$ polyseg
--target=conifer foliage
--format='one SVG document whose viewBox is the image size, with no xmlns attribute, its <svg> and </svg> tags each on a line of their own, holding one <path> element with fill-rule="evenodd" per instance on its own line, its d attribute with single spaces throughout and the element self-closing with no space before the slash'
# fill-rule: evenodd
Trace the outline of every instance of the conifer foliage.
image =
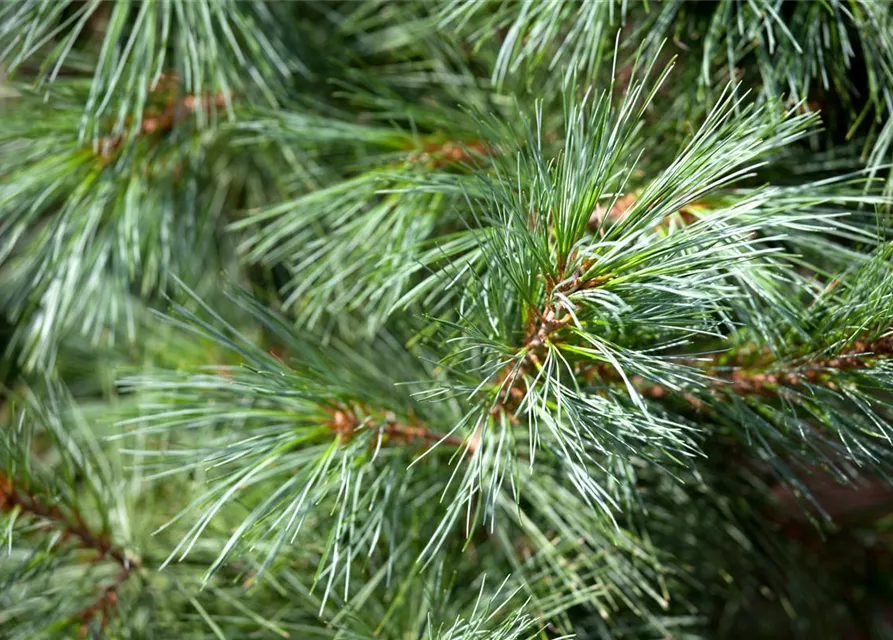
<svg viewBox="0 0 893 640">
<path fill-rule="evenodd" d="M 0 434 L 0 638 L 274 638 L 501 640 L 635 638 L 885 638 L 893 631 L 893 540 L 890 536 L 893 462 L 893 242 L 887 229 L 893 207 L 893 7 L 877 0 L 664 2 L 597 0 L 388 0 L 277 2 L 217 0 L 13 0 L 0 6 Z"/>
</svg>

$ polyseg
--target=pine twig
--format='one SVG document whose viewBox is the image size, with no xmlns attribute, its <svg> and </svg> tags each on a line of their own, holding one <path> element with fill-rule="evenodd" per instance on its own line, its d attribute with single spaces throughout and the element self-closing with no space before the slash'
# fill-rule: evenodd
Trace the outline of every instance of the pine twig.
<svg viewBox="0 0 893 640">
<path fill-rule="evenodd" d="M 870 343 L 860 339 L 850 347 L 830 358 L 821 358 L 807 362 L 803 366 L 787 372 L 755 371 L 742 368 L 733 370 L 729 376 L 732 390 L 741 395 L 756 394 L 765 394 L 778 385 L 799 386 L 807 382 L 821 384 L 832 389 L 837 388 L 832 380 L 824 380 L 820 377 L 830 370 L 843 371 L 868 368 L 875 357 L 893 355 L 893 335 Z"/>
<path fill-rule="evenodd" d="M 407 423 L 398 422 L 393 413 L 389 411 L 384 413 L 384 418 L 379 420 L 372 417 L 375 412 L 361 408 L 357 410 L 342 405 L 335 409 L 329 410 L 331 418 L 326 424 L 331 430 L 335 432 L 343 443 L 349 442 L 362 428 L 379 429 L 391 441 L 407 444 L 411 442 L 440 443 L 459 448 L 467 445 L 473 453 L 474 442 L 459 436 L 453 436 L 431 430 L 423 423 L 414 420 Z M 364 414 L 367 418 L 359 419 L 358 413 Z"/>
<path fill-rule="evenodd" d="M 429 162 L 433 168 L 438 169 L 446 166 L 468 162 L 478 157 L 483 157 L 494 154 L 494 148 L 481 140 L 473 140 L 467 143 L 457 143 L 449 140 L 445 143 L 429 142 L 424 145 L 423 150 L 414 153 L 409 156 L 410 162 Z"/>
<path fill-rule="evenodd" d="M 103 589 L 94 601 L 73 618 L 82 622 L 81 633 L 86 636 L 87 625 L 97 615 L 101 616 L 101 623 L 104 628 L 107 623 L 108 609 L 116 603 L 118 589 L 142 565 L 138 560 L 130 558 L 120 549 L 114 546 L 106 535 L 94 533 L 84 522 L 82 517 L 76 512 L 66 516 L 57 505 L 47 506 L 31 493 L 17 488 L 12 478 L 4 474 L 0 474 L 0 511 L 8 512 L 16 509 L 53 524 L 68 538 L 76 540 L 79 546 L 84 549 L 95 551 L 98 559 L 108 558 L 118 564 L 120 568 L 113 584 Z"/>
<path fill-rule="evenodd" d="M 398 422 L 394 413 L 390 411 L 377 411 L 365 406 L 350 407 L 334 401 L 326 412 L 330 417 L 325 423 L 338 437 L 342 443 L 348 443 L 362 428 L 379 429 L 391 441 L 404 444 L 414 442 L 439 443 L 458 448 L 465 446 L 469 448 L 469 453 L 473 453 L 478 444 L 474 437 L 470 440 L 457 436 L 452 436 L 429 429 L 425 424 L 411 417 L 407 423 Z M 286 366 L 285 355 L 280 349 L 272 349 L 268 352 L 279 362 Z M 374 415 L 382 415 L 383 419 L 374 419 Z M 360 415 L 366 416 L 361 420 Z"/>
<path fill-rule="evenodd" d="M 591 265 L 586 261 L 572 273 L 570 278 L 564 278 L 566 266 L 560 268 L 561 278 L 557 281 L 549 276 L 545 278 L 545 303 L 542 309 L 531 308 L 522 351 L 524 356 L 520 364 L 508 363 L 500 372 L 494 381 L 500 388 L 496 403 L 491 410 L 491 416 L 504 411 L 513 422 L 517 422 L 515 412 L 519 403 L 523 400 L 525 393 L 515 386 L 515 382 L 526 372 L 528 363 L 539 366 L 542 350 L 555 333 L 572 322 L 572 316 L 568 313 L 562 315 L 553 306 L 551 301 L 555 294 L 569 295 L 577 291 L 595 288 L 608 282 L 613 276 L 607 275 L 584 279 L 583 274 Z"/>
<path fill-rule="evenodd" d="M 836 383 L 822 377 L 830 371 L 846 371 L 869 368 L 876 358 L 893 355 L 893 335 L 871 342 L 859 340 L 835 356 L 811 360 L 786 371 L 770 371 L 771 367 L 776 361 L 770 358 L 749 366 L 736 366 L 724 371 L 715 361 L 703 366 L 700 361 L 692 361 L 692 364 L 702 365 L 706 374 L 715 379 L 713 395 L 722 390 L 729 390 L 739 396 L 770 395 L 776 393 L 779 386 L 797 387 L 807 383 L 822 385 L 833 390 L 837 388 Z M 641 395 L 655 400 L 670 396 L 673 392 L 663 385 L 647 383 L 641 376 L 634 376 L 631 380 Z M 620 379 L 612 369 L 600 364 L 580 371 L 585 378 L 597 377 L 603 381 L 615 381 Z M 682 396 L 697 409 L 704 403 L 689 392 Z"/>
<path fill-rule="evenodd" d="M 191 114 L 195 113 L 198 108 L 203 107 L 208 115 L 213 109 L 225 107 L 228 101 L 228 96 L 221 92 L 213 96 L 186 95 L 177 100 L 172 93 L 167 99 L 163 110 L 159 114 L 154 107 L 148 107 L 144 113 L 140 128 L 136 136 L 161 135 L 167 134 L 184 121 Z M 99 142 L 99 152 L 102 158 L 109 158 L 119 149 L 126 136 L 125 132 L 104 136 Z"/>
</svg>

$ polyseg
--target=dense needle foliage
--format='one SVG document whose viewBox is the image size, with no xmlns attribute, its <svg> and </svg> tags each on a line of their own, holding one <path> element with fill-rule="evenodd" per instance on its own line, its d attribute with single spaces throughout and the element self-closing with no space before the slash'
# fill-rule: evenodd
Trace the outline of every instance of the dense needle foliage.
<svg viewBox="0 0 893 640">
<path fill-rule="evenodd" d="M 635 638 L 883 638 L 893 634 L 893 486 L 893 243 L 887 227 L 893 204 L 893 6 L 877 0 L 564 1 L 454 0 L 256 2 L 227 0 L 12 0 L 0 6 L 0 589 L 0 638 L 293 638 L 479 640 Z"/>
</svg>

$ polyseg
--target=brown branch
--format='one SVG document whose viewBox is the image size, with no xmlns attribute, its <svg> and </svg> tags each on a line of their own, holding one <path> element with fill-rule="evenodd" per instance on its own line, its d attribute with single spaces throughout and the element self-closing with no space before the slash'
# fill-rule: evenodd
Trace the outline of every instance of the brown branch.
<svg viewBox="0 0 893 640">
<path fill-rule="evenodd" d="M 45 505 L 34 495 L 24 490 L 18 489 L 10 476 L 0 473 L 0 511 L 11 511 L 16 509 L 46 522 L 60 530 L 66 538 L 75 540 L 82 549 L 95 551 L 98 559 L 109 559 L 118 564 L 120 568 L 113 584 L 103 590 L 96 599 L 75 617 L 83 623 L 81 631 L 85 631 L 88 623 L 97 615 L 101 615 L 101 623 L 103 627 L 107 624 L 108 609 L 117 602 L 117 591 L 133 572 L 141 567 L 140 562 L 127 556 L 122 550 L 114 546 L 105 534 L 96 534 L 86 525 L 80 514 L 74 511 L 67 515 L 56 505 Z"/>
<path fill-rule="evenodd" d="M 145 108 L 137 136 L 155 135 L 160 136 L 170 132 L 190 115 L 202 107 L 209 116 L 215 108 L 225 108 L 229 98 L 226 94 L 220 92 L 213 96 L 207 95 L 185 95 L 178 99 L 174 92 L 178 79 L 174 76 L 163 76 L 160 82 L 151 88 L 151 93 L 164 92 L 168 94 L 165 100 L 164 107 L 160 112 L 155 105 Z M 119 149 L 126 136 L 125 132 L 104 136 L 99 142 L 99 153 L 104 158 L 109 158 Z M 132 126 L 132 118 L 128 118 L 125 123 L 125 128 Z"/>
<path fill-rule="evenodd" d="M 837 385 L 832 381 L 822 377 L 830 371 L 844 371 L 871 367 L 877 356 L 886 356 L 893 355 L 893 335 L 870 343 L 860 339 L 836 356 L 812 360 L 790 371 L 776 372 L 741 368 L 733 370 L 727 377 L 730 381 L 732 390 L 740 395 L 755 394 L 765 395 L 770 394 L 781 384 L 794 387 L 808 383 L 819 384 L 835 390 Z"/>
<path fill-rule="evenodd" d="M 122 566 L 119 570 L 113 584 L 105 588 L 94 601 L 80 612 L 76 619 L 82 622 L 79 632 L 80 637 L 86 637 L 89 633 L 89 622 L 93 620 L 97 615 L 100 617 L 100 627 L 105 628 L 108 623 L 108 613 L 111 608 L 117 604 L 118 600 L 117 592 L 120 587 L 130 576 L 132 572 L 133 568 Z"/>
<path fill-rule="evenodd" d="M 590 261 L 585 261 L 575 269 L 569 278 L 565 276 L 566 267 L 563 259 L 559 271 L 560 275 L 558 281 L 549 276 L 545 277 L 545 302 L 542 310 L 533 307 L 529 310 L 527 326 L 522 351 L 524 355 L 520 363 L 513 361 L 508 363 L 497 375 L 493 382 L 501 387 L 490 413 L 494 416 L 504 411 L 513 423 L 517 423 L 516 412 L 526 393 L 514 384 L 528 371 L 528 363 L 538 366 L 546 344 L 553 339 L 553 335 L 571 323 L 573 318 L 567 311 L 561 316 L 561 309 L 555 310 L 552 301 L 555 294 L 569 295 L 575 292 L 599 287 L 611 280 L 612 275 L 606 275 L 584 278 L 584 274 L 591 266 Z"/>
<path fill-rule="evenodd" d="M 382 418 L 375 418 L 375 412 L 363 407 L 349 407 L 337 404 L 337 408 L 326 411 L 331 417 L 325 424 L 336 433 L 342 442 L 347 443 L 363 428 L 381 431 L 388 441 L 405 444 L 413 442 L 439 443 L 458 448 L 467 446 L 472 454 L 478 445 L 475 438 L 468 440 L 460 436 L 452 436 L 429 429 L 423 422 L 413 419 L 406 423 L 398 422 L 392 412 L 383 412 Z M 362 414 L 366 417 L 362 420 L 358 414 Z"/>
<path fill-rule="evenodd" d="M 480 140 L 473 140 L 467 143 L 460 143 L 449 141 L 444 143 L 434 142 L 425 143 L 422 150 L 412 153 L 408 158 L 410 162 L 429 162 L 432 168 L 440 168 L 446 166 L 468 162 L 484 156 L 492 155 L 496 152 L 496 148 Z"/>
<path fill-rule="evenodd" d="M 873 342 L 859 340 L 836 356 L 814 359 L 784 371 L 772 371 L 772 366 L 778 363 L 766 349 L 753 358 L 753 350 L 745 350 L 739 355 L 738 364 L 731 367 L 724 367 L 715 362 L 686 359 L 679 361 L 703 368 L 705 374 L 715 379 L 711 394 L 715 395 L 722 390 L 728 390 L 738 395 L 745 396 L 755 395 L 772 396 L 778 393 L 779 387 L 797 387 L 806 384 L 818 384 L 833 390 L 837 388 L 836 382 L 825 377 L 832 371 L 843 371 L 870 368 L 879 356 L 893 356 L 893 335 Z M 601 363 L 587 367 L 581 367 L 577 373 L 590 380 L 597 378 L 606 382 L 618 382 L 620 378 L 616 371 L 607 364 Z M 634 376 L 630 379 L 641 395 L 655 399 L 667 397 L 675 392 L 660 384 L 647 383 L 641 376 Z M 692 394 L 687 392 L 682 396 L 697 409 L 704 403 Z M 746 364 L 742 364 L 745 359 L 754 360 Z"/>
<path fill-rule="evenodd" d="M 416 419 L 411 409 L 406 422 L 399 422 L 393 412 L 385 410 L 376 410 L 361 404 L 348 405 L 339 401 L 330 401 L 324 411 L 328 416 L 322 423 L 336 434 L 342 443 L 350 442 L 362 429 L 379 430 L 387 440 L 397 443 L 407 444 L 412 442 L 439 443 L 458 448 L 467 446 L 470 454 L 474 453 L 479 445 L 479 433 L 467 440 L 463 437 L 450 435 L 429 429 L 425 423 Z M 272 357 L 286 367 L 291 368 L 286 362 L 286 354 L 281 347 L 273 347 L 268 351 Z"/>
</svg>

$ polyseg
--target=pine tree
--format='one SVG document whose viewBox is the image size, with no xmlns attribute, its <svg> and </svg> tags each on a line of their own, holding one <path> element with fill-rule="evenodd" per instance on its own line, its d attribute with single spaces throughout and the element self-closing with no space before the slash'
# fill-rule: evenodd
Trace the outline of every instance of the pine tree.
<svg viewBox="0 0 893 640">
<path fill-rule="evenodd" d="M 227 0 L 16 0 L 0 6 L 0 329 L 3 338 L 0 491 L 0 638 L 287 638 L 495 640 L 562 638 L 883 638 L 893 633 L 893 555 L 888 508 L 893 492 L 893 244 L 886 228 L 893 208 L 893 8 L 877 0 L 668 2 L 492 0 L 241 2 Z"/>
</svg>

